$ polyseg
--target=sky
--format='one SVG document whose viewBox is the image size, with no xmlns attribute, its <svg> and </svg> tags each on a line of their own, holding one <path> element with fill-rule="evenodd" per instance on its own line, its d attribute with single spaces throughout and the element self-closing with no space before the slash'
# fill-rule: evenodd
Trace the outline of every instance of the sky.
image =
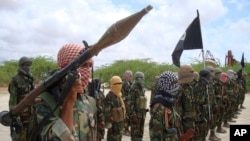
<svg viewBox="0 0 250 141">
<path fill-rule="evenodd" d="M 61 0 L 0 0 L 0 63 L 7 60 L 17 60 L 23 56 L 31 57 L 44 56 L 51 57 L 56 60 L 59 49 L 66 43 L 75 43 L 82 44 L 83 39 L 90 45 L 95 44 L 109 27 L 117 21 L 133 14 L 150 5 L 154 8 L 145 15 L 125 39 L 101 51 L 98 55 L 93 57 L 95 62 L 94 66 L 99 67 L 111 64 L 116 60 L 147 59 L 160 63 L 165 63 L 172 64 L 172 59 L 171 55 L 181 37 L 189 25 L 197 15 L 197 9 L 199 12 L 201 27 L 204 54 L 219 61 L 223 66 L 225 63 L 225 58 L 228 50 L 231 50 L 235 59 L 239 62 L 244 52 L 245 61 L 249 63 L 250 51 L 250 0 L 152 0 Z M 181 64 L 189 64 L 196 60 L 202 61 L 202 53 L 201 49 L 184 51 L 181 57 Z M 207 54 L 208 50 L 211 54 Z"/>
</svg>

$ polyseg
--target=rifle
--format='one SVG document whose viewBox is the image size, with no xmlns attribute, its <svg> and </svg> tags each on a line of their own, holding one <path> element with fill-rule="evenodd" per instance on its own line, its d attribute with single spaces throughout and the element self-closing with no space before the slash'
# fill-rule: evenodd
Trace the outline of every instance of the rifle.
<svg viewBox="0 0 250 141">
<path fill-rule="evenodd" d="M 64 68 L 58 71 L 49 77 L 40 84 L 27 95 L 21 102 L 16 105 L 5 115 L 7 113 L 4 113 L 3 117 L 9 116 L 9 117 L 20 114 L 26 107 L 33 104 L 35 98 L 44 91 L 49 88 L 55 85 L 61 80 L 70 72 L 77 69 L 82 64 L 95 55 L 97 56 L 101 50 L 107 47 L 119 42 L 124 39 L 128 35 L 141 19 L 144 15 L 148 13 L 152 8 L 152 7 L 153 6 L 149 5 L 148 6 L 140 11 L 133 14 L 125 18 L 118 21 L 109 27 L 107 30 L 99 40 L 98 42 L 90 46 L 91 47 L 82 53 L 74 60 L 70 63 Z M 3 125 L 2 120 L 4 120 L 0 116 L 0 120 Z M 8 121 L 4 121 L 5 124 Z M 10 125 L 10 122 L 6 124 Z"/>
</svg>

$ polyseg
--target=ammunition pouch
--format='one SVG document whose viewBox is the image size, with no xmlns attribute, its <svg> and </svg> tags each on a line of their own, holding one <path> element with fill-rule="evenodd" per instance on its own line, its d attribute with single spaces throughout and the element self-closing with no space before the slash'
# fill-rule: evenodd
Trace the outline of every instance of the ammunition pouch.
<svg viewBox="0 0 250 141">
<path fill-rule="evenodd" d="M 147 97 L 145 96 L 139 96 L 136 100 L 138 110 L 139 109 L 146 109 L 147 105 Z"/>
<path fill-rule="evenodd" d="M 112 108 L 111 113 L 112 120 L 115 122 L 122 122 L 124 119 L 124 112 L 122 107 L 118 107 L 116 108 Z"/>
</svg>

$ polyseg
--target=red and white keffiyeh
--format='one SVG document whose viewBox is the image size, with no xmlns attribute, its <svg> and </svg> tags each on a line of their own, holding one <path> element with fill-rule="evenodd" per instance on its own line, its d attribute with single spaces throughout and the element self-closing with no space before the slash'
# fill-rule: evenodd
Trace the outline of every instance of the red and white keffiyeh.
<svg viewBox="0 0 250 141">
<path fill-rule="evenodd" d="M 65 67 L 66 66 L 77 57 L 79 56 L 82 51 L 84 51 L 85 47 L 81 45 L 73 43 L 69 43 L 62 46 L 62 47 L 59 51 L 57 56 L 57 60 L 59 69 L 61 69 Z M 84 89 L 87 85 L 89 81 L 91 70 L 92 69 L 89 64 L 87 67 L 86 65 L 84 65 L 78 68 L 80 69 L 76 70 L 81 74 L 82 85 Z M 93 60 L 91 59 L 85 62 L 88 63 L 93 64 Z"/>
</svg>

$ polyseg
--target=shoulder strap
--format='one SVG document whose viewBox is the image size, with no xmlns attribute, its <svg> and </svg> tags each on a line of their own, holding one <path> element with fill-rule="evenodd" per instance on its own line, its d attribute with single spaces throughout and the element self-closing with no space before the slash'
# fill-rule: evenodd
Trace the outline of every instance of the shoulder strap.
<svg viewBox="0 0 250 141">
<path fill-rule="evenodd" d="M 49 105 L 52 110 L 54 110 L 57 105 L 57 104 L 54 98 L 51 94 L 46 91 L 46 92 L 43 93 L 38 96 L 38 97 L 42 99 Z M 54 113 L 54 115 L 58 117 L 59 115 L 59 108 L 57 108 Z"/>
</svg>

